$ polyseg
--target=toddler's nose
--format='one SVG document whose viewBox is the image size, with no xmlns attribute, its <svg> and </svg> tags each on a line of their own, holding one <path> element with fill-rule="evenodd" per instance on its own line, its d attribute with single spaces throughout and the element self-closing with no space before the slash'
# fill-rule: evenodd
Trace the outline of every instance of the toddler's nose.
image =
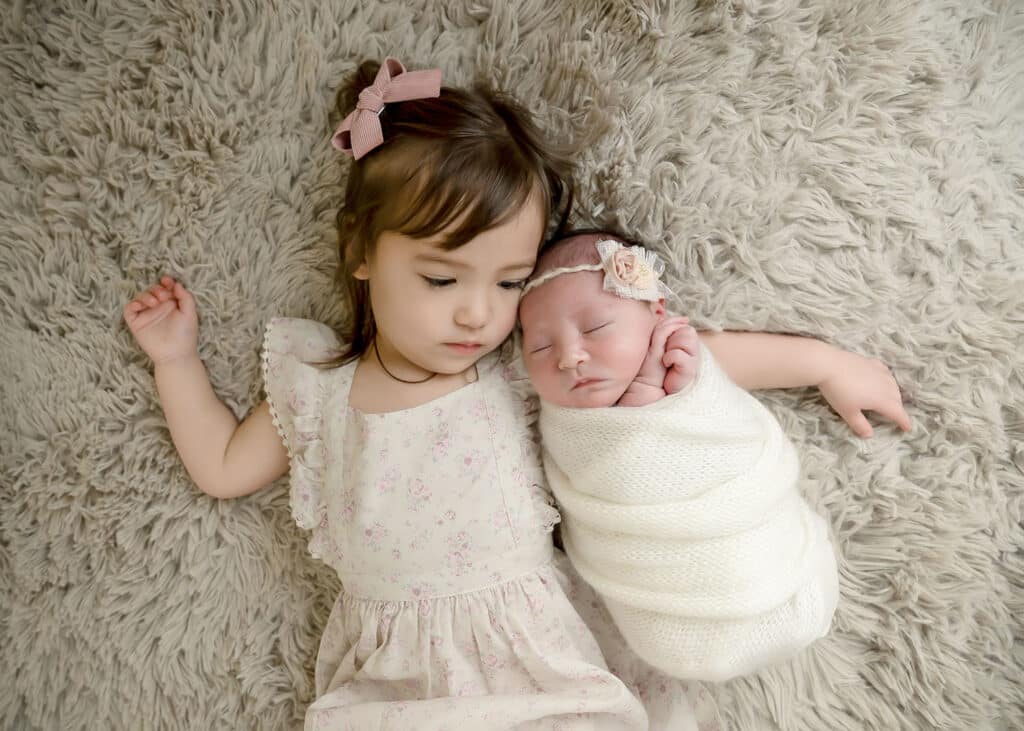
<svg viewBox="0 0 1024 731">
<path fill-rule="evenodd" d="M 476 330 L 482 328 L 488 323 L 490 316 L 490 308 L 486 297 L 480 296 L 469 296 L 460 305 L 455 314 L 455 321 L 461 326 L 470 329 Z"/>
</svg>

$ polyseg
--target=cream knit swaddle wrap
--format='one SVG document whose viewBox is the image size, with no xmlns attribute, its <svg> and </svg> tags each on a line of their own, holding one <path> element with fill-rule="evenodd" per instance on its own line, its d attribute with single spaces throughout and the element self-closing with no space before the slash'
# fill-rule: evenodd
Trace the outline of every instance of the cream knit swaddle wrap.
<svg viewBox="0 0 1024 731">
<path fill-rule="evenodd" d="M 546 474 L 562 511 L 562 535 L 565 549 L 581 576 L 600 593 L 620 630 L 635 652 L 654 667 L 677 677 L 721 682 L 787 659 L 827 632 L 838 598 L 837 569 L 825 521 L 811 510 L 797 490 L 799 464 L 795 449 L 772 414 L 759 401 L 730 381 L 705 346 L 701 348 L 701 372 L 687 389 L 642 408 L 569 409 L 542 402 L 540 420 Z"/>
</svg>

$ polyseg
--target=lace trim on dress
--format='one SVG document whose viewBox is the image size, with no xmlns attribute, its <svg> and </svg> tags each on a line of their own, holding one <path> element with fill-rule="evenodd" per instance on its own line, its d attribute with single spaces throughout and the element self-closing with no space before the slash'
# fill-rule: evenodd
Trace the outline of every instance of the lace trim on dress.
<svg viewBox="0 0 1024 731">
<path fill-rule="evenodd" d="M 273 423 L 288 452 L 290 464 L 290 506 L 298 527 L 312 531 L 308 548 L 313 558 L 324 559 L 330 552 L 327 509 L 323 493 L 325 461 L 325 446 L 321 437 L 321 418 L 327 391 L 325 381 L 332 371 L 320 371 L 304 361 L 323 359 L 337 353 L 338 339 L 330 328 L 317 322 L 291 318 L 272 318 L 266 326 L 261 361 L 265 389 Z"/>
</svg>

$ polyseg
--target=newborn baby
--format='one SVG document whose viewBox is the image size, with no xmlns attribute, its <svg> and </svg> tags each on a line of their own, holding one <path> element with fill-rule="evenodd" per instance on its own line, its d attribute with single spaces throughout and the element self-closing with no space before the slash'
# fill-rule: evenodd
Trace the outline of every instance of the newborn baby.
<svg viewBox="0 0 1024 731">
<path fill-rule="evenodd" d="M 551 403 L 567 407 L 643 406 L 682 389 L 697 374 L 699 338 L 685 317 L 666 317 L 660 272 L 662 267 L 655 254 L 638 247 L 627 248 L 617 241 L 592 235 L 575 237 L 555 244 L 543 257 L 550 269 L 534 278 L 525 286 L 520 311 L 527 365 L 532 383 L 541 397 Z M 564 277 L 552 286 L 543 287 L 532 296 L 525 296 L 555 277 Z M 605 276 L 601 257 L 609 260 L 610 273 Z M 553 260 L 572 262 L 568 267 L 552 266 Z"/>
<path fill-rule="evenodd" d="M 524 365 L 541 400 L 540 422 L 545 471 L 562 513 L 564 548 L 582 577 L 600 593 L 632 650 L 652 665 L 674 676 L 719 682 L 785 660 L 828 631 L 838 597 L 837 569 L 824 520 L 812 512 L 797 490 L 799 465 L 794 448 L 766 408 L 726 376 L 685 318 L 667 316 L 664 305 L 663 266 L 654 253 L 611 236 L 586 234 L 558 241 L 543 253 L 519 304 Z"/>
</svg>

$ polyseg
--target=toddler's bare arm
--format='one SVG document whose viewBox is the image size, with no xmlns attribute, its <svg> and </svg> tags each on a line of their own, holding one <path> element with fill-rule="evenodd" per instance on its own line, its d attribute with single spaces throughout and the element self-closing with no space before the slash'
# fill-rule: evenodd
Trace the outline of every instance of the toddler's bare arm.
<svg viewBox="0 0 1024 731">
<path fill-rule="evenodd" d="M 821 341 L 811 338 L 782 334 L 730 331 L 718 332 L 700 331 L 700 338 L 732 381 L 746 390 L 752 390 L 816 386 L 822 381 L 829 369 L 829 361 L 836 349 Z"/>
<path fill-rule="evenodd" d="M 260 403 L 240 424 L 232 413 L 215 395 L 199 356 L 195 356 L 155 366 L 155 381 L 174 444 L 190 476 L 201 490 L 214 497 L 229 498 L 247 495 L 266 486 L 289 470 L 288 453 L 273 424 L 267 401 Z"/>
<path fill-rule="evenodd" d="M 271 420 L 267 403 L 261 404 L 239 425 L 231 411 L 216 397 L 196 348 L 198 321 L 194 297 L 180 282 L 166 275 L 161 281 L 126 304 L 123 313 L 125 321 L 136 340 L 153 362 L 157 389 L 174 444 L 189 474 L 200 489 L 215 497 L 234 497 L 254 492 L 288 471 L 288 454 Z"/>
<path fill-rule="evenodd" d="M 903 405 L 900 390 L 889 368 L 881 361 L 849 352 L 812 338 L 780 334 L 744 332 L 701 332 L 700 337 L 730 378 L 738 385 L 748 390 L 816 386 L 829 403 L 857 434 L 863 437 L 872 437 L 873 430 L 863 411 L 874 411 L 892 421 L 905 431 L 911 429 L 911 421 Z"/>
</svg>

